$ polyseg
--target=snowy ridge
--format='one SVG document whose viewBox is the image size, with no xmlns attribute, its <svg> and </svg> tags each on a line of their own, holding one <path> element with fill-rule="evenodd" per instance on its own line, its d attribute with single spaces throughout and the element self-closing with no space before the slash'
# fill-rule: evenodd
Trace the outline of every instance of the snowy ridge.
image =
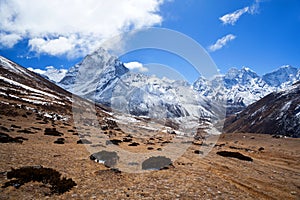
<svg viewBox="0 0 300 200">
<path fill-rule="evenodd" d="M 297 74 L 299 74 L 299 70 L 296 69 L 298 68 L 295 68 L 289 65 L 285 65 L 274 71 L 270 73 L 265 74 L 262 78 L 268 85 L 275 87 L 284 88 L 290 85 L 296 81 L 299 80 L 299 75 L 297 79 Z"/>
<path fill-rule="evenodd" d="M 276 70 L 261 77 L 257 75 L 254 71 L 246 67 L 239 70 L 235 68 L 230 69 L 226 74 L 217 77 L 211 81 L 209 81 L 201 77 L 193 84 L 194 89 L 201 93 L 202 95 L 207 96 L 214 96 L 213 91 L 213 83 L 216 82 L 220 82 L 220 81 L 224 83 L 224 94 L 227 100 L 227 106 L 229 114 L 233 114 L 242 110 L 247 106 L 259 100 L 265 96 L 273 92 L 278 91 L 285 89 L 290 86 L 294 83 L 300 78 L 299 76 L 300 70 L 297 69 L 290 66 L 284 66 Z"/>
<path fill-rule="evenodd" d="M 56 68 L 52 66 L 48 66 L 47 65 L 46 70 L 37 69 L 31 68 L 26 68 L 29 70 L 36 73 L 41 75 L 50 80 L 56 83 L 60 82 L 65 76 L 68 70 L 64 69 L 56 69 Z"/>
</svg>

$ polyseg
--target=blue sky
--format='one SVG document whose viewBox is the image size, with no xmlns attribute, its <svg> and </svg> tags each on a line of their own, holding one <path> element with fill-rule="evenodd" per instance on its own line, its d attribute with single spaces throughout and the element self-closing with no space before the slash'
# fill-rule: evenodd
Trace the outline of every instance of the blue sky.
<svg viewBox="0 0 300 200">
<path fill-rule="evenodd" d="M 152 0 L 142 1 L 138 0 L 132 1 L 131 5 L 125 1 L 114 0 L 110 1 L 83 1 L 84 5 L 62 1 L 54 1 L 48 2 L 29 0 L 16 0 L 8 1 L 0 0 L 0 54 L 24 66 L 43 69 L 47 66 L 53 66 L 57 68 L 68 68 L 81 60 L 85 54 L 98 47 L 102 40 L 131 29 L 150 26 L 166 28 L 181 32 L 192 38 L 206 49 L 222 73 L 226 72 L 229 68 L 234 67 L 240 68 L 244 66 L 249 67 L 261 75 L 287 64 L 300 68 L 300 0 L 176 0 L 170 1 Z M 189 66 L 183 61 L 179 61 L 167 56 L 160 55 L 156 52 L 147 51 L 147 55 L 140 52 L 123 58 L 124 62 L 138 61 L 142 63 L 155 62 L 172 66 L 183 73 Z M 195 78 L 187 74 L 189 80 Z"/>
</svg>

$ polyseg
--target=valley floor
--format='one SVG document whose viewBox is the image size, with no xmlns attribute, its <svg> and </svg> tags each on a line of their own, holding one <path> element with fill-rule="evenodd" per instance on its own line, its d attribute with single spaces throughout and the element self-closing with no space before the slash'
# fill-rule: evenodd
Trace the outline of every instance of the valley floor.
<svg viewBox="0 0 300 200">
<path fill-rule="evenodd" d="M 1 119 L 1 132 L 5 133 L 12 137 L 21 136 L 28 139 L 21 143 L 0 143 L 0 186 L 8 181 L 5 174 L 13 168 L 40 165 L 58 170 L 62 175 L 75 181 L 77 185 L 69 191 L 60 195 L 44 195 L 49 193 L 47 186 L 36 182 L 29 182 L 17 189 L 11 186 L 4 188 L 0 188 L 0 199 L 124 199 L 300 199 L 300 139 L 284 138 L 274 138 L 270 135 L 250 134 L 225 134 L 221 135 L 217 144 L 208 155 L 203 158 L 194 152 L 200 147 L 192 144 L 184 155 L 177 159 L 169 169 L 136 174 L 123 172 L 119 173 L 108 169 L 104 166 L 89 159 L 90 154 L 83 144 L 77 144 L 79 137 L 74 133 L 75 129 L 71 122 L 65 123 L 58 121 L 45 124 L 23 118 L 19 116 L 12 118 L 4 116 Z M 43 135 L 45 127 L 54 127 L 64 134 L 65 144 L 54 144 L 57 136 Z M 253 159 L 253 162 L 240 160 L 236 158 L 222 157 L 216 153 L 220 151 L 227 151 L 238 152 Z M 30 134 L 19 131 L 25 128 L 34 132 Z"/>
</svg>

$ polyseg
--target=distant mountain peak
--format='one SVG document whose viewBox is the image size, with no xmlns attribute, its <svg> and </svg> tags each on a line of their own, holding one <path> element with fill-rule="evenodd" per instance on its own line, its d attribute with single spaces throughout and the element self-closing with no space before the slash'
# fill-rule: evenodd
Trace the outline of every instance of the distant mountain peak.
<svg viewBox="0 0 300 200">
<path fill-rule="evenodd" d="M 67 72 L 67 70 L 65 69 L 56 69 L 56 68 L 52 66 L 48 66 L 44 69 L 46 70 L 36 69 L 35 69 L 31 67 L 27 68 L 29 70 L 38 74 L 39 74 L 44 77 L 56 83 L 57 83 L 62 80 L 65 76 Z"/>
<path fill-rule="evenodd" d="M 285 65 L 269 73 L 265 74 L 262 78 L 265 82 L 271 86 L 275 87 L 279 87 L 285 83 L 289 82 L 291 84 L 297 80 L 297 76 L 299 72 L 299 71 L 297 68 L 293 67 L 290 65 Z"/>
<path fill-rule="evenodd" d="M 98 79 L 102 85 L 112 84 L 112 80 L 116 78 L 121 76 L 129 71 L 117 57 L 110 55 L 104 48 L 99 48 L 94 52 L 88 55 L 79 63 L 69 69 L 65 76 L 59 83 L 59 85 L 68 90 L 72 89 L 76 83 L 76 81 L 81 81 L 82 86 L 91 87 L 91 80 Z M 79 73 L 81 69 L 83 73 Z M 102 73 L 102 77 L 96 77 L 101 75 Z M 96 85 L 92 87 L 97 87 Z"/>
<path fill-rule="evenodd" d="M 242 69 L 242 71 L 248 71 L 255 72 L 249 68 L 250 67 L 243 66 Z"/>
</svg>

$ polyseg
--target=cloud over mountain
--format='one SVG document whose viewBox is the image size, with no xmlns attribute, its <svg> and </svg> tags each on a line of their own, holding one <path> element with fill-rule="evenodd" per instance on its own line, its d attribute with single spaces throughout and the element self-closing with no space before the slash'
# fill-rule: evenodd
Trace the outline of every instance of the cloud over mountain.
<svg viewBox="0 0 300 200">
<path fill-rule="evenodd" d="M 9 1 L 0 1 L 0 34 L 1 32 L 0 46 L 11 48 L 23 39 L 28 40 L 28 44 L 32 52 L 47 54 L 57 56 L 62 55 L 66 55 L 70 57 L 76 57 L 84 55 L 98 48 L 103 40 L 129 30 L 160 24 L 163 20 L 159 13 L 159 7 L 163 4 L 164 0 L 152 0 L 142 1 L 138 0 L 126 1 L 112 0 L 108 1 L 102 0 L 73 1 L 69 0 L 54 0 L 50 1 L 42 0 L 38 1 L 32 0 L 13 0 Z"/>
</svg>

